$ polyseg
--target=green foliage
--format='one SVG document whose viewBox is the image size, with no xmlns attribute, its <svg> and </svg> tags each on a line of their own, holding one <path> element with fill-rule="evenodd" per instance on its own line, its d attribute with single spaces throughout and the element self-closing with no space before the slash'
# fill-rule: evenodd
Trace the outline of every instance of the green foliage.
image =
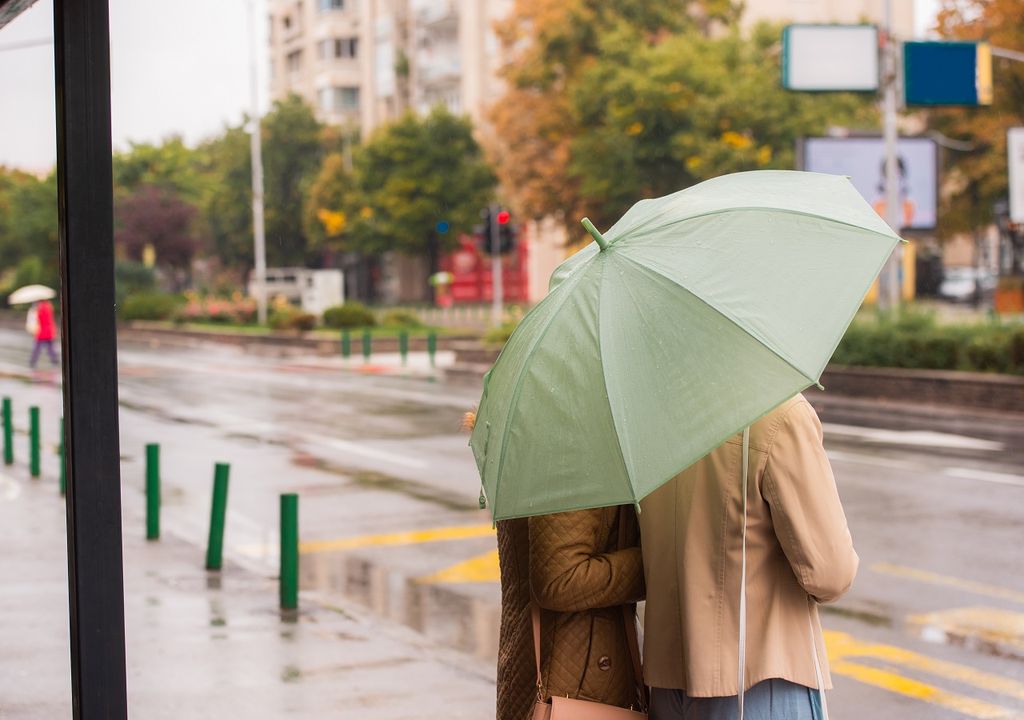
<svg viewBox="0 0 1024 720">
<path fill-rule="evenodd" d="M 959 370 L 1024 374 L 1024 325 L 975 324 L 971 325 L 940 325 L 931 314 L 911 311 L 891 316 L 883 315 L 868 319 L 858 319 L 850 327 L 833 355 L 832 362 L 842 365 L 944 370 Z"/>
<path fill-rule="evenodd" d="M 508 340 L 519 324 L 517 320 L 507 321 L 500 325 L 487 330 L 483 336 L 483 341 L 487 344 L 493 346 L 503 346 Z"/>
<path fill-rule="evenodd" d="M 633 27 L 622 24 L 601 36 L 601 55 L 581 75 L 571 95 L 571 105 L 582 131 L 573 139 L 569 175 L 578 185 L 589 217 L 608 227 L 639 198 L 664 195 L 721 174 L 749 170 L 795 167 L 794 148 L 799 136 L 824 133 L 829 125 L 869 125 L 875 123 L 875 111 L 869 99 L 853 94 L 817 94 L 790 92 L 780 87 L 778 48 L 781 26 L 762 23 L 746 34 L 734 26 L 727 34 L 708 37 L 691 28 L 653 43 L 647 41 Z"/>
<path fill-rule="evenodd" d="M 436 271 L 440 250 L 454 245 L 459 234 L 469 231 L 479 220 L 480 210 L 490 201 L 496 181 L 473 135 L 469 121 L 455 116 L 440 106 L 423 118 L 409 114 L 375 132 L 355 156 L 354 191 L 348 201 L 346 210 L 352 248 L 368 254 L 392 250 L 414 255 L 427 254 L 431 273 Z M 440 219 L 448 222 L 451 230 L 443 236 L 434 228 Z"/>
<path fill-rule="evenodd" d="M 283 330 L 306 331 L 313 330 L 317 324 L 317 319 L 315 315 L 304 312 L 293 306 L 282 306 L 277 308 L 273 311 L 268 319 L 268 323 L 273 330 Z"/>
<path fill-rule="evenodd" d="M 343 240 L 347 224 L 346 202 L 352 191 L 352 176 L 346 169 L 346 161 L 344 153 L 331 153 L 325 157 L 318 173 L 311 183 L 306 199 L 303 220 L 305 232 L 309 241 L 309 249 L 317 251 L 339 251 L 345 249 Z"/>
<path fill-rule="evenodd" d="M 183 301 L 180 296 L 165 293 L 153 292 L 142 292 L 127 296 L 121 305 L 118 314 L 121 319 L 129 321 L 134 320 L 166 320 L 171 319 Z"/>
<path fill-rule="evenodd" d="M 321 136 L 322 127 L 315 117 L 311 108 L 298 96 L 294 94 L 283 100 L 275 101 L 271 110 L 263 119 L 263 154 L 266 203 L 265 217 L 267 262 L 269 266 L 304 265 L 307 257 L 307 238 L 303 229 L 304 197 L 310 183 L 320 167 L 323 151 Z"/>
<path fill-rule="evenodd" d="M 17 287 L 21 279 L 31 277 L 30 281 L 56 288 L 58 280 L 58 237 L 56 179 L 52 173 L 43 180 L 30 174 L 0 166 L 0 267 L 7 269 L 16 267 L 29 258 L 34 258 L 37 262 L 28 264 L 22 269 L 20 279 L 13 280 L 11 290 Z"/>
<path fill-rule="evenodd" d="M 422 321 L 416 313 L 410 310 L 397 309 L 386 312 L 381 319 L 381 325 L 388 327 L 413 328 L 419 328 L 423 326 Z"/>
<path fill-rule="evenodd" d="M 155 186 L 172 193 L 192 204 L 198 204 L 207 188 L 208 180 L 203 173 L 200 153 L 188 147 L 180 136 L 171 136 L 158 145 L 147 143 L 131 143 L 127 151 L 113 154 L 114 187 L 117 194 L 131 193 L 143 186 Z"/>
<path fill-rule="evenodd" d="M 334 329 L 368 327 L 376 325 L 376 319 L 373 313 L 362 304 L 355 302 L 351 302 L 329 308 L 323 313 L 323 322 L 326 327 Z"/>
<path fill-rule="evenodd" d="M 147 293 L 156 289 L 156 279 L 154 271 L 141 263 L 122 260 L 117 260 L 115 264 L 115 297 L 118 304 L 122 304 L 127 296 L 142 293 Z"/>
</svg>

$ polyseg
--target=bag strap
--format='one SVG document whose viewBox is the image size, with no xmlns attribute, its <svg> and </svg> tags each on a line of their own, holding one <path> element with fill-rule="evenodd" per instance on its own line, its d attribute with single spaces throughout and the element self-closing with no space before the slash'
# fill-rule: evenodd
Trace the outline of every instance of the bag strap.
<svg viewBox="0 0 1024 720">
<path fill-rule="evenodd" d="M 635 622 L 635 604 L 623 604 L 622 608 L 624 625 L 633 668 L 637 699 L 642 711 L 646 712 L 648 705 L 648 697 L 646 685 L 644 684 L 642 668 Z M 531 599 L 531 618 L 536 672 L 537 702 L 543 702 L 543 682 L 541 652 L 541 623 L 540 608 L 536 601 Z M 627 546 L 628 536 L 627 537 L 630 506 L 621 506 L 619 516 L 618 549 L 623 549 Z"/>
<path fill-rule="evenodd" d="M 537 702 L 543 702 L 543 680 L 541 666 L 541 634 L 540 611 L 539 605 L 531 599 L 531 609 L 535 663 L 537 677 L 536 681 L 537 693 Z"/>
<path fill-rule="evenodd" d="M 744 720 L 745 671 L 747 603 L 746 590 L 746 577 L 747 555 L 746 549 L 747 523 L 748 466 L 749 454 L 749 426 L 743 430 L 742 443 L 742 496 L 743 515 L 740 594 L 739 603 L 738 678 L 738 720 Z"/>
</svg>

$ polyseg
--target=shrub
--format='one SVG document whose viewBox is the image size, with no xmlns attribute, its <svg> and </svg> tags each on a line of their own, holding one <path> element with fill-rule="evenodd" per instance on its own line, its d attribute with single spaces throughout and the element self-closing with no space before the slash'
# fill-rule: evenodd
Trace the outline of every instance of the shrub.
<svg viewBox="0 0 1024 720">
<path fill-rule="evenodd" d="M 316 328 L 317 324 L 317 317 L 313 314 L 304 312 L 300 312 L 293 316 L 290 323 L 289 328 L 298 331 L 310 331 Z"/>
<path fill-rule="evenodd" d="M 337 329 L 372 326 L 376 324 L 376 319 L 372 312 L 362 304 L 353 302 L 329 308 L 324 312 L 323 322 L 326 327 Z"/>
<path fill-rule="evenodd" d="M 302 314 L 300 310 L 290 305 L 286 305 L 275 308 L 268 317 L 268 323 L 271 328 L 275 330 L 284 330 L 293 329 L 293 323 L 296 317 Z"/>
<path fill-rule="evenodd" d="M 484 342 L 489 345 L 504 345 L 518 326 L 518 322 L 514 321 L 508 321 L 498 326 L 493 327 L 486 331 L 483 337 Z"/>
<path fill-rule="evenodd" d="M 399 310 L 392 310 L 384 314 L 380 324 L 386 326 L 408 328 L 421 328 L 423 324 L 418 315 L 414 312 L 410 310 Z"/>
<path fill-rule="evenodd" d="M 120 307 L 119 316 L 125 320 L 166 320 L 171 318 L 181 303 L 181 299 L 177 296 L 155 292 L 144 292 L 127 296 Z"/>
</svg>

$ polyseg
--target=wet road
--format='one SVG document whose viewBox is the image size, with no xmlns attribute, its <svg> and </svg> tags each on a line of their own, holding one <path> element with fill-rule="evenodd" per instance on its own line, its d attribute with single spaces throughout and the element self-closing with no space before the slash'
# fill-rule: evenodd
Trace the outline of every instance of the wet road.
<svg viewBox="0 0 1024 720">
<path fill-rule="evenodd" d="M 261 358 L 217 346 L 192 349 L 125 345 L 121 351 L 121 432 L 126 511 L 142 512 L 143 445 L 161 443 L 165 531 L 204 545 L 214 461 L 231 462 L 227 547 L 231 556 L 264 570 L 275 567 L 278 493 L 299 492 L 304 584 L 353 596 L 370 607 L 486 659 L 493 655 L 497 605 L 496 560 L 491 524 L 478 507 L 474 463 L 458 428 L 462 413 L 478 399 L 472 388 L 448 386 L 421 378 L 367 375 L 332 358 Z M 825 615 L 836 690 L 829 695 L 832 718 L 1024 718 L 1024 449 L 988 439 L 826 424 L 826 439 L 862 565 L 854 590 Z M 56 374 L 42 371 L 31 384 L 14 378 L 0 379 L 0 390 L 15 397 L 18 413 L 31 402 L 42 405 L 45 442 L 54 443 L 60 403 Z M 0 330 L 0 371 L 22 372 L 27 343 L 23 334 Z M 43 461 L 52 469 L 57 460 L 48 452 Z"/>
</svg>

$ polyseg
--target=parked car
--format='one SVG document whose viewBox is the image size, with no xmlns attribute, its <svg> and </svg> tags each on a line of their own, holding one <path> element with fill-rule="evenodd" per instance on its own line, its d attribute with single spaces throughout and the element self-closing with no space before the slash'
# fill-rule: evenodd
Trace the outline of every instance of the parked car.
<svg viewBox="0 0 1024 720">
<path fill-rule="evenodd" d="M 991 297 L 997 285 L 997 276 L 989 270 L 971 267 L 957 267 L 947 269 L 938 291 L 939 297 L 954 302 L 970 302 L 976 299 L 981 300 Z"/>
</svg>

